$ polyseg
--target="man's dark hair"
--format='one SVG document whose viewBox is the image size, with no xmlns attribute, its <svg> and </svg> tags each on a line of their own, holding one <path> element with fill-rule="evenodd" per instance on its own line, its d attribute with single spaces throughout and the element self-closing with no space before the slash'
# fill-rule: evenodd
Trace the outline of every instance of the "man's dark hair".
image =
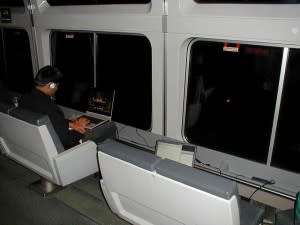
<svg viewBox="0 0 300 225">
<path fill-rule="evenodd" d="M 37 74 L 35 78 L 35 83 L 39 85 L 45 85 L 50 82 L 58 83 L 62 80 L 63 76 L 63 75 L 59 69 L 53 66 L 48 65 L 40 69 Z"/>
</svg>

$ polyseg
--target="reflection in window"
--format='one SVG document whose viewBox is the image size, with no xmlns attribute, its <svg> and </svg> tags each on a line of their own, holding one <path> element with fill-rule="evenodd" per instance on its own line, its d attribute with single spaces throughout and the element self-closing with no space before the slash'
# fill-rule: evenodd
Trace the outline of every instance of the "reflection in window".
<svg viewBox="0 0 300 225">
<path fill-rule="evenodd" d="M 197 41 L 191 46 L 190 65 L 187 98 L 185 128 L 185 135 L 190 142 L 216 150 L 259 162 L 266 162 L 267 158 L 277 92 L 283 48 L 213 42 Z"/>
<path fill-rule="evenodd" d="M 27 33 L 25 30 L 17 29 L 3 29 L 4 52 L 4 56 L 6 64 L 5 73 L 3 77 L 3 82 L 6 88 L 7 88 L 11 91 L 17 92 L 22 94 L 32 89 L 34 83 L 33 80 L 33 71 L 31 57 L 29 38 Z"/>
<path fill-rule="evenodd" d="M 46 0 L 48 1 L 50 5 L 56 6 L 63 5 L 93 5 L 110 4 L 143 4 L 150 3 L 151 0 Z"/>
<path fill-rule="evenodd" d="M 115 89 L 115 101 L 113 113 L 113 120 L 122 123 L 145 130 L 150 129 L 151 124 L 152 106 L 152 62 L 151 45 L 147 38 L 143 36 L 120 35 L 114 34 L 98 34 L 98 47 L 97 70 L 97 87 Z"/>
<path fill-rule="evenodd" d="M 246 4 L 289 4 L 300 3 L 300 0 L 194 0 L 195 2 L 204 4 L 205 3 L 220 3 L 218 4 L 226 3 L 241 4 L 245 3 Z"/>
<path fill-rule="evenodd" d="M 64 78 L 56 95 L 56 100 L 58 104 L 75 109 L 86 111 L 89 92 L 95 87 L 99 90 L 108 91 L 115 90 L 115 99 L 112 120 L 145 130 L 150 129 L 152 116 L 152 62 L 151 45 L 147 38 L 143 36 L 112 34 L 97 34 L 97 41 L 98 44 L 96 58 L 96 74 L 94 71 L 94 35 L 91 33 L 75 33 L 61 32 L 57 31 L 52 33 L 52 53 L 53 65 L 57 66 L 64 74 Z"/>
<path fill-rule="evenodd" d="M 85 111 L 87 104 L 87 100 L 89 88 L 93 86 L 93 59 L 94 45 L 93 38 L 93 34 L 89 33 L 77 33 L 55 32 L 52 35 L 52 41 L 53 63 L 56 66 L 63 72 L 64 78 L 56 95 L 56 100 L 58 104 L 83 111 Z"/>
<path fill-rule="evenodd" d="M 300 49 L 291 49 L 288 60 L 286 76 L 285 78 L 283 91 L 281 105 L 278 122 L 276 138 L 273 155 L 272 162 L 272 166 L 280 167 L 281 168 L 299 173 L 300 171 L 299 161 L 300 157 L 300 140 L 299 136 L 300 118 L 300 106 L 299 102 L 300 90 L 300 63 L 299 65 L 300 57 Z"/>
</svg>

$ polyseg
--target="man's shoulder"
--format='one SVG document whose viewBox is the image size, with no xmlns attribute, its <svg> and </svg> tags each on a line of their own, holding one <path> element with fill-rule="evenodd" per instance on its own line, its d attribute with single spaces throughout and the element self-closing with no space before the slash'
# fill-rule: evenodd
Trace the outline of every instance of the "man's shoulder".
<svg viewBox="0 0 300 225">
<path fill-rule="evenodd" d="M 50 97 L 49 97 L 45 94 L 41 92 L 34 89 L 34 90 L 31 91 L 23 95 L 23 96 L 21 100 L 24 101 L 30 101 L 37 100 L 42 99 L 40 100 L 46 101 L 51 100 Z"/>
<path fill-rule="evenodd" d="M 24 94 L 20 100 L 20 106 L 35 111 L 43 112 L 45 107 L 49 109 L 55 107 L 55 104 L 53 104 L 52 100 L 44 94 L 34 90 L 26 94 Z"/>
</svg>

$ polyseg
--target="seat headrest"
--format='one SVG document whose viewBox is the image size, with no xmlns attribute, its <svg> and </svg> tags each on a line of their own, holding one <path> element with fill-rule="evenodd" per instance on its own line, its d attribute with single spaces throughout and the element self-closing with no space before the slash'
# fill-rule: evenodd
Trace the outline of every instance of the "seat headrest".
<svg viewBox="0 0 300 225">
<path fill-rule="evenodd" d="M 108 139 L 98 145 L 98 150 L 103 152 L 116 158 L 120 159 L 147 170 L 152 171 L 154 170 L 155 166 L 161 159 L 161 158 L 152 154 L 121 143 L 111 139 Z"/>
</svg>

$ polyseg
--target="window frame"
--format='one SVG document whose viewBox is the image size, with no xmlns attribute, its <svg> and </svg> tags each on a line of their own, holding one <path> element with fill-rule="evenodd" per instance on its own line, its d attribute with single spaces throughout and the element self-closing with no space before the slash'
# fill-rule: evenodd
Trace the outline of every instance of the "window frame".
<svg viewBox="0 0 300 225">
<path fill-rule="evenodd" d="M 185 78 L 184 88 L 183 109 L 183 114 L 181 126 L 181 135 L 183 139 L 187 142 L 191 144 L 196 144 L 191 142 L 190 142 L 188 137 L 187 137 L 185 132 L 186 128 L 187 114 L 187 104 L 188 90 L 191 61 L 191 48 L 195 42 L 200 41 L 205 41 L 221 43 L 227 42 L 230 43 L 238 43 L 248 45 L 262 46 L 269 47 L 276 47 L 283 48 L 283 52 L 281 62 L 277 91 L 275 98 L 275 105 L 273 115 L 273 119 L 270 138 L 269 140 L 270 142 L 268 151 L 268 155 L 266 163 L 264 163 L 245 158 L 222 151 L 207 147 L 197 145 L 200 147 L 208 150 L 209 151 L 213 151 L 230 156 L 239 158 L 243 160 L 248 160 L 252 162 L 268 166 L 272 165 L 271 164 L 271 159 L 273 151 L 273 147 L 275 140 L 276 127 L 278 118 L 280 103 L 281 99 L 280 97 L 283 90 L 282 85 L 284 77 L 285 72 L 286 60 L 286 52 L 285 54 L 287 48 L 283 46 L 278 44 L 253 42 L 241 41 L 237 40 L 219 39 L 215 39 L 197 38 L 199 37 L 190 39 L 187 45 L 186 57 Z"/>
<path fill-rule="evenodd" d="M 291 50 L 297 50 L 299 55 L 300 54 L 300 50 L 299 48 L 295 48 L 289 47 L 291 48 L 286 48 L 287 50 L 287 55 L 285 60 L 286 65 L 281 83 L 281 92 L 279 95 L 280 101 L 278 105 L 277 113 L 276 128 L 274 131 L 274 138 L 272 148 L 271 150 L 272 152 L 269 157 L 270 166 L 291 172 L 295 173 L 300 174 L 300 169 L 297 171 L 295 171 L 295 160 L 292 164 L 292 167 L 286 167 L 287 162 L 282 163 L 278 163 L 278 155 L 280 156 L 282 153 L 282 149 L 283 147 L 281 143 L 280 144 L 280 139 L 284 138 L 281 135 L 283 130 L 286 130 L 281 128 L 282 119 L 283 119 L 284 122 L 286 120 L 285 116 L 287 114 L 285 98 L 290 95 L 289 91 L 293 89 L 290 87 L 291 81 L 286 79 L 288 79 L 293 76 L 292 71 L 290 70 L 292 67 L 289 68 L 289 64 L 290 60 L 289 58 L 291 55 Z M 291 150 L 291 148 L 284 146 L 284 149 L 286 149 L 287 153 Z M 289 144 L 291 143 L 286 143 L 284 140 L 284 144 Z M 292 128 L 292 133 L 295 133 L 293 129 Z M 282 118 L 281 117 L 281 113 L 284 117 Z M 299 83 L 299 88 L 300 86 L 300 81 Z M 277 152 L 275 151 L 281 151 L 279 152 L 275 153 Z M 291 102 L 294 103 L 296 102 Z"/>
<path fill-rule="evenodd" d="M 118 5 L 122 4 L 126 5 L 133 4 L 150 4 L 151 2 L 151 0 L 142 0 L 145 2 L 140 2 L 140 0 L 117 0 L 119 1 L 109 0 L 96 0 L 96 3 L 94 3 L 95 0 L 91 0 L 90 1 L 88 4 L 86 2 L 88 1 L 82 0 L 82 2 L 78 2 L 78 0 L 73 0 L 74 2 L 67 0 L 62 3 L 56 2 L 56 0 L 46 0 L 50 6 L 67 6 L 74 5 L 72 6 L 87 5 Z M 100 1 L 101 1 L 103 2 L 101 3 Z M 60 2 L 62 2 L 61 0 Z M 123 2 L 125 1 L 125 3 Z M 99 4 L 98 2 L 99 1 Z"/>
<path fill-rule="evenodd" d="M 200 4 L 252 4 L 273 4 L 300 4 L 300 0 L 293 0 L 293 2 L 288 2 L 291 0 L 250 0 L 252 2 L 249 2 L 249 0 L 198 0 L 194 0 L 195 3 Z"/>
<path fill-rule="evenodd" d="M 130 33 L 121 33 L 111 32 L 91 31 L 87 31 L 59 30 L 52 30 L 50 33 L 50 45 L 51 53 L 50 51 L 51 57 L 51 64 L 54 65 L 55 60 L 54 58 L 56 53 L 54 52 L 55 48 L 55 46 L 53 46 L 54 42 L 53 33 L 55 32 L 68 33 L 78 33 L 82 34 L 84 33 L 88 33 L 93 35 L 94 45 L 94 64 L 93 68 L 94 70 L 93 74 L 94 78 L 94 87 L 96 87 L 97 79 L 97 72 L 98 68 L 97 67 L 98 53 L 99 43 L 98 38 L 98 34 L 121 35 L 138 37 L 139 36 L 144 37 L 149 43 L 150 50 L 150 54 L 149 59 L 150 57 L 151 61 L 149 65 L 150 69 L 150 75 L 151 85 L 150 87 L 151 93 L 149 94 L 151 99 L 149 103 L 151 108 L 150 112 L 149 125 L 147 128 L 141 127 L 137 127 L 137 128 L 145 130 L 150 130 L 152 129 L 153 119 L 153 101 L 152 86 L 153 88 L 152 81 L 152 48 L 151 43 L 148 37 L 142 34 Z M 129 123 L 124 123 L 125 124 L 131 126 L 133 126 L 134 122 L 133 124 Z M 115 121 L 118 122 L 122 123 L 124 122 L 120 121 Z"/>
<path fill-rule="evenodd" d="M 238 42 L 246 44 L 279 47 L 284 48 L 282 59 L 281 71 L 279 81 L 277 98 L 274 113 L 274 120 L 271 137 L 270 141 L 274 143 L 270 144 L 270 148 L 267 163 L 261 163 L 236 156 L 231 154 L 218 151 L 197 145 L 197 152 L 196 157 L 202 161 L 197 161 L 195 167 L 202 169 L 207 170 L 225 177 L 236 180 L 242 183 L 248 184 L 251 186 L 258 185 L 250 178 L 255 176 L 267 179 L 273 179 L 277 182 L 272 185 L 262 188 L 263 190 L 283 196 L 293 199 L 294 191 L 298 190 L 299 185 L 300 173 L 296 173 L 289 170 L 276 167 L 271 164 L 271 159 L 273 152 L 273 146 L 275 141 L 276 129 L 279 113 L 281 97 L 283 90 L 283 86 L 286 70 L 288 51 L 292 47 L 284 45 L 285 44 L 258 42 L 251 42 L 236 40 L 232 40 L 233 43 Z M 184 70 L 185 72 L 183 90 L 184 91 L 182 119 L 181 128 L 181 136 L 183 140 L 189 143 L 184 134 L 185 125 L 187 93 L 187 87 L 190 63 L 188 63 L 190 59 L 190 47 L 192 42 L 197 40 L 208 41 L 231 42 L 227 39 L 219 39 L 194 37 L 187 40 L 185 47 L 185 57 Z"/>
</svg>

